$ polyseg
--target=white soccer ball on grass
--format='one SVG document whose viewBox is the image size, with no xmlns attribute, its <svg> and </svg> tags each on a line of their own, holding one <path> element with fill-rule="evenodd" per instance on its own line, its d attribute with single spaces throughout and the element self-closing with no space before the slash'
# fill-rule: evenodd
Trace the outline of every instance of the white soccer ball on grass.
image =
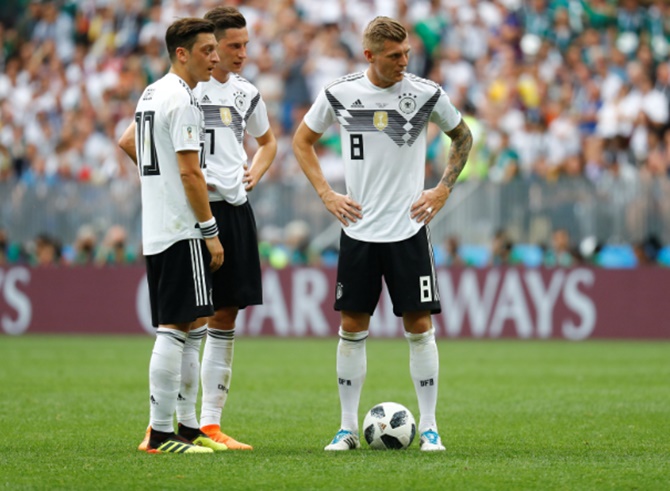
<svg viewBox="0 0 670 491">
<path fill-rule="evenodd" d="M 411 412 L 403 405 L 393 402 L 383 402 L 372 407 L 367 413 L 364 419 L 363 428 L 364 437 L 366 441 L 372 449 L 382 450 L 389 449 L 406 449 L 412 442 L 416 433 L 416 427 L 415 420 Z"/>
</svg>

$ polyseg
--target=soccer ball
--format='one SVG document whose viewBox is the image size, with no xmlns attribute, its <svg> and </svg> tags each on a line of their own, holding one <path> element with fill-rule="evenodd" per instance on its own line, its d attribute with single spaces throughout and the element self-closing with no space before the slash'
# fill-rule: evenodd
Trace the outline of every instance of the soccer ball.
<svg viewBox="0 0 670 491">
<path fill-rule="evenodd" d="M 414 417 L 408 409 L 402 405 L 394 402 L 385 402 L 376 405 L 369 410 L 365 416 L 363 425 L 364 431 L 364 437 L 366 441 L 372 449 L 382 450 L 387 449 L 405 449 L 411 444 L 415 436 L 416 430 L 416 426 Z"/>
</svg>

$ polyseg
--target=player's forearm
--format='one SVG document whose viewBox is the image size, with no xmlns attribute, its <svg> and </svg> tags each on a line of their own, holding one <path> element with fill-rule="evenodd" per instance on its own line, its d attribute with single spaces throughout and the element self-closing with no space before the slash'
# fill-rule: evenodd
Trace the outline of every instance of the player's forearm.
<svg viewBox="0 0 670 491">
<path fill-rule="evenodd" d="M 181 173 L 181 179 L 187 199 L 196 217 L 199 222 L 205 222 L 212 218 L 211 210 L 208 197 L 206 182 L 200 171 L 196 172 Z"/>
<path fill-rule="evenodd" d="M 467 161 L 469 153 L 471 149 L 473 141 L 472 135 L 466 123 L 463 120 L 452 130 L 446 133 L 451 138 L 452 142 L 448 155 L 446 167 L 440 183 L 445 186 L 451 191 L 455 184 L 458 177 L 462 171 Z"/>
<path fill-rule="evenodd" d="M 332 189 L 322 172 L 316 153 L 312 145 L 300 144 L 294 144 L 294 153 L 302 170 L 311 184 L 314 188 L 321 199 Z"/>
<path fill-rule="evenodd" d="M 321 136 L 321 134 L 313 132 L 303 121 L 297 130 L 293 140 L 293 148 L 294 154 L 302 170 L 322 200 L 327 193 L 332 190 L 324 176 L 319 163 L 314 146 Z"/>
<path fill-rule="evenodd" d="M 273 138 L 272 140 L 260 145 L 253 158 L 251 167 L 254 171 L 260 180 L 267 171 L 273 162 L 277 152 L 277 141 Z"/>
</svg>

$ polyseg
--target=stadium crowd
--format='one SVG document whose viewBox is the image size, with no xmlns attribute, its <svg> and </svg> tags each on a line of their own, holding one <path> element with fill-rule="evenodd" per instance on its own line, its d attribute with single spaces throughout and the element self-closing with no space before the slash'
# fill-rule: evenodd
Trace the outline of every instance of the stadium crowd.
<svg viewBox="0 0 670 491">
<path fill-rule="evenodd" d="M 670 4 L 664 1 L 608 0 L 348 0 L 325 2 L 316 0 L 226 0 L 240 9 L 250 25 L 249 57 L 243 75 L 260 88 L 278 141 L 278 154 L 264 181 L 293 182 L 305 180 L 291 151 L 290 138 L 320 88 L 337 77 L 366 66 L 359 47 L 362 28 L 374 15 L 387 15 L 401 20 L 411 31 L 412 54 L 408 71 L 439 82 L 465 117 L 476 139 L 461 180 L 558 182 L 578 178 L 588 180 L 596 191 L 624 197 L 643 187 L 659 199 L 654 203 L 664 230 L 670 230 L 670 66 Z M 169 65 L 163 41 L 166 28 L 176 17 L 199 16 L 219 2 L 211 0 L 4 0 L 0 13 L 0 184 L 9 182 L 14 203 L 31 188 L 56 188 L 77 181 L 99 186 L 139 185 L 135 167 L 116 145 L 117 140 L 132 119 L 136 102 L 146 86 L 161 77 Z M 69 263 L 134 262 L 140 253 L 118 247 L 127 232 L 121 226 L 100 231 L 84 225 L 74 243 L 62 245 L 54 233 L 38 235 L 30 244 L 13 244 L 6 230 L 0 230 L 0 260 L 41 264 L 59 257 Z M 270 264 L 274 249 L 278 264 L 312 262 L 302 239 L 292 246 L 272 227 L 260 247 Z M 327 179 L 335 182 L 343 180 L 336 129 L 322 139 L 321 159 Z M 442 174 L 449 139 L 435 131 L 425 165 L 429 182 Z M 292 223 L 293 230 L 305 234 L 304 225 Z"/>
</svg>

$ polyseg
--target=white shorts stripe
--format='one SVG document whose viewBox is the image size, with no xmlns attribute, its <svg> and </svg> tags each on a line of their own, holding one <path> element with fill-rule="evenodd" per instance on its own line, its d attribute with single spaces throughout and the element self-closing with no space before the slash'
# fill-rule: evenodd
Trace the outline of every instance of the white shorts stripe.
<svg viewBox="0 0 670 491">
<path fill-rule="evenodd" d="M 208 303 L 207 283 L 205 279 L 205 267 L 204 260 L 202 252 L 202 248 L 200 244 L 200 240 L 196 240 L 196 252 L 198 259 L 199 268 L 198 271 L 198 275 L 200 287 L 202 303 L 199 305 L 207 305 Z"/>
<path fill-rule="evenodd" d="M 429 252 L 431 264 L 431 274 L 433 282 L 432 288 L 434 301 L 439 301 L 440 299 L 435 269 L 434 255 L 430 231 L 429 227 L 426 224 L 425 229 L 426 229 L 427 241 Z"/>
<path fill-rule="evenodd" d="M 204 263 L 202 249 L 199 238 L 196 241 L 197 248 L 196 248 L 200 266 L 199 271 L 199 280 L 201 285 L 202 299 L 202 305 L 208 305 L 210 302 L 207 286 L 206 275 L 207 274 L 206 269 L 209 266 Z"/>
<path fill-rule="evenodd" d="M 203 262 L 202 251 L 199 244 L 199 239 L 193 239 L 188 241 L 190 248 L 194 283 L 195 285 L 195 298 L 197 306 L 202 306 L 207 304 L 207 297 L 205 275 Z"/>
<path fill-rule="evenodd" d="M 189 246 L 191 257 L 191 264 L 194 284 L 195 286 L 195 295 L 196 305 L 201 305 L 200 292 L 198 278 L 198 270 L 197 259 L 194 248 L 195 244 L 194 245 L 194 240 L 189 240 Z"/>
</svg>

